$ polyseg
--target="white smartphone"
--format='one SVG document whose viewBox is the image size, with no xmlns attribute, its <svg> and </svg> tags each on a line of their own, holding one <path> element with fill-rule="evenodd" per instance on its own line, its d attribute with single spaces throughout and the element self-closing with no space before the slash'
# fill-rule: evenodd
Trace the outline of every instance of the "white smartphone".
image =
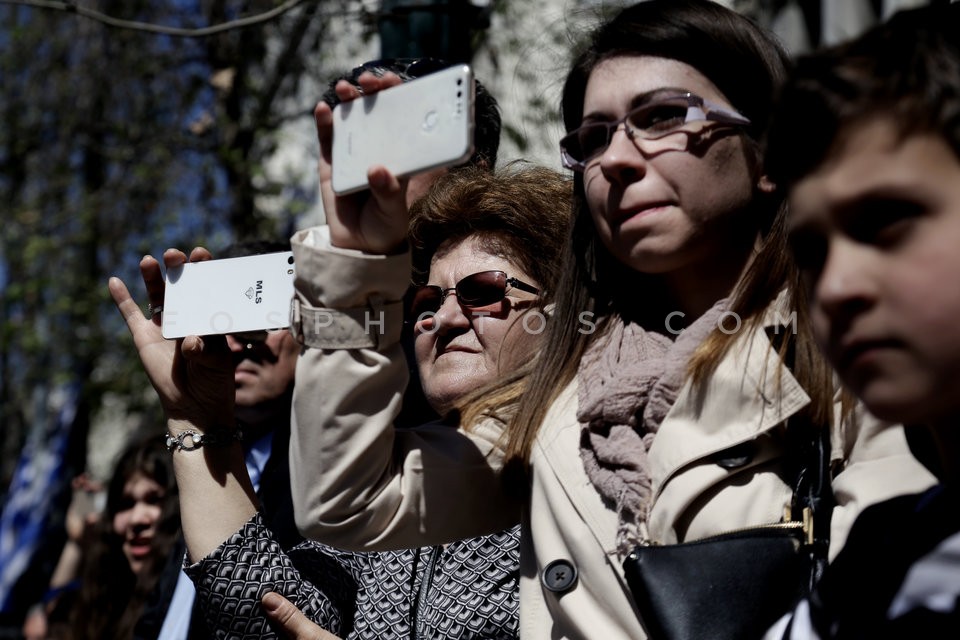
<svg viewBox="0 0 960 640">
<path fill-rule="evenodd" d="M 333 111 L 332 188 L 339 196 L 368 188 L 367 171 L 373 164 L 382 164 L 400 178 L 438 167 L 458 165 L 467 161 L 473 153 L 474 83 L 471 67 L 461 64 L 444 69 L 360 99 L 338 104 Z"/>
<path fill-rule="evenodd" d="M 285 328 L 289 326 L 289 310 L 294 291 L 294 261 L 292 251 L 281 252 L 190 263 L 167 270 L 162 318 L 162 335 L 169 339 L 193 335 L 205 335 Z"/>
</svg>

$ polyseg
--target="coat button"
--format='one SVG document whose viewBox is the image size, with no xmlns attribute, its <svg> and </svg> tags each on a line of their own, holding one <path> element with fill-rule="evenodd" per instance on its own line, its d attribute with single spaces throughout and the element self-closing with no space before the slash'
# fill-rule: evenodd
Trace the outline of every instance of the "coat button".
<svg viewBox="0 0 960 640">
<path fill-rule="evenodd" d="M 716 453 L 712 456 L 715 463 L 725 469 L 735 469 L 745 466 L 752 461 L 756 453 L 756 443 L 753 441 L 748 441 Z"/>
<path fill-rule="evenodd" d="M 570 589 L 577 579 L 577 570 L 569 560 L 559 559 L 551 562 L 547 565 L 542 574 L 541 579 L 543 586 L 548 590 L 554 592 L 564 592 Z"/>
</svg>

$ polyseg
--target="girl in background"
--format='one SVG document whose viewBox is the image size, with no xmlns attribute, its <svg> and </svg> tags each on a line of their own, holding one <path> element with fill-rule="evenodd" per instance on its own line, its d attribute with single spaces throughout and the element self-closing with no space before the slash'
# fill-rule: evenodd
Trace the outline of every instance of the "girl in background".
<svg viewBox="0 0 960 640">
<path fill-rule="evenodd" d="M 105 510 L 94 527 L 89 546 L 85 551 L 79 577 L 79 589 L 71 596 L 65 594 L 58 605 L 69 609 L 65 625 L 51 625 L 51 637 L 73 640 L 131 639 L 147 597 L 151 592 L 166 558 L 177 540 L 180 526 L 178 496 L 171 459 L 161 435 L 131 444 L 121 455 L 108 486 Z"/>
</svg>

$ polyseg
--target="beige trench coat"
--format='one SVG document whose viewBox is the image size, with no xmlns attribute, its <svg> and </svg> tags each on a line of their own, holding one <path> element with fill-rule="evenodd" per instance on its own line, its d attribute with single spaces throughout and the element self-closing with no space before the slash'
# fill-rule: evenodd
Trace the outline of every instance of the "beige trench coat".
<svg viewBox="0 0 960 640">
<path fill-rule="evenodd" d="M 323 226 L 298 233 L 293 242 L 297 268 L 294 320 L 307 346 L 298 362 L 290 456 L 293 494 L 298 524 L 307 536 L 341 548 L 371 550 L 433 544 L 502 530 L 522 515 L 521 586 L 521 630 L 523 638 L 644 638 L 615 549 L 617 521 L 587 478 L 580 460 L 575 383 L 561 394 L 542 425 L 532 455 L 532 484 L 527 502 L 520 504 L 505 493 L 497 477 L 503 458 L 496 444 L 503 425 L 489 421 L 468 434 L 439 424 L 404 430 L 392 428 L 408 374 L 399 342 L 401 310 L 399 303 L 409 278 L 409 256 L 382 257 L 331 249 Z M 739 339 L 700 394 L 685 386 L 664 421 L 649 452 L 655 499 L 645 530 L 650 538 L 667 544 L 779 520 L 791 491 L 775 472 L 783 453 L 774 429 L 810 401 L 788 370 L 783 372 L 779 388 L 773 378 L 779 364 L 763 331 Z M 832 524 L 831 554 L 835 556 L 856 516 L 867 504 L 929 487 L 935 480 L 909 453 L 901 427 L 886 426 L 860 411 L 832 433 L 832 455 L 839 470 L 832 485 L 838 501 Z M 740 467 L 719 466 L 715 454 L 747 441 L 752 451 Z"/>
</svg>

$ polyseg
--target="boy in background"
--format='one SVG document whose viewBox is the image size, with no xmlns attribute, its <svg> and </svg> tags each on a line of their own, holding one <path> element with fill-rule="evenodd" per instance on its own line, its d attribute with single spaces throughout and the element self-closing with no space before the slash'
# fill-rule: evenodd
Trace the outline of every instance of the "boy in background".
<svg viewBox="0 0 960 640">
<path fill-rule="evenodd" d="M 801 59 L 785 88 L 769 134 L 768 175 L 789 194 L 791 247 L 805 277 L 810 312 L 818 341 L 844 382 L 879 418 L 906 424 L 917 442 L 927 434 L 937 449 L 936 468 L 941 484 L 921 494 L 896 498 L 867 509 L 857 520 L 844 547 L 812 595 L 770 631 L 767 638 L 956 638 L 960 632 L 960 401 L 960 4 L 933 6 L 900 13 L 854 41 Z"/>
</svg>

